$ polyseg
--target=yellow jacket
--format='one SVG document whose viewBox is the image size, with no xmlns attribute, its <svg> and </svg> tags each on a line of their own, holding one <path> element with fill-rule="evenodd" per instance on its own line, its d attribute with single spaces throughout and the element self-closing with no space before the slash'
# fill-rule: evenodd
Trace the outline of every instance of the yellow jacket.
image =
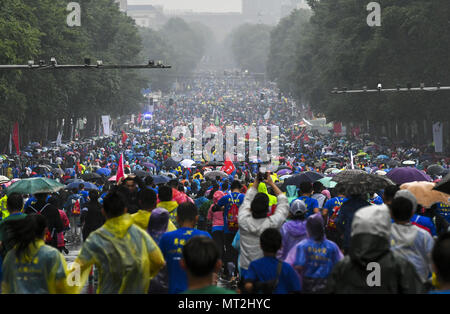
<svg viewBox="0 0 450 314">
<path fill-rule="evenodd" d="M 7 218 L 10 214 L 8 210 L 7 209 L 7 197 L 6 195 L 1 198 L 0 199 L 0 205 L 1 215 L 1 219 L 3 219 Z"/>
<path fill-rule="evenodd" d="M 146 210 L 139 210 L 138 212 L 131 215 L 134 224 L 138 225 L 141 229 L 147 230 L 150 217 L 151 217 L 151 212 Z M 177 229 L 173 223 L 169 220 L 168 225 L 167 232 L 169 232 L 177 230 Z"/>
<path fill-rule="evenodd" d="M 79 255 L 75 261 L 75 265 L 79 265 L 80 277 L 80 284 L 75 291 L 79 293 L 86 282 L 93 263 L 99 270 L 99 285 L 96 293 L 109 294 L 127 293 L 138 294 L 146 294 L 148 290 L 150 281 L 165 265 L 165 261 L 159 248 L 152 238 L 143 230 L 134 224 L 130 214 L 125 214 L 118 217 L 108 219 L 102 227 L 91 233 L 84 243 Z M 71 269 L 76 272 L 76 267 Z"/>
</svg>

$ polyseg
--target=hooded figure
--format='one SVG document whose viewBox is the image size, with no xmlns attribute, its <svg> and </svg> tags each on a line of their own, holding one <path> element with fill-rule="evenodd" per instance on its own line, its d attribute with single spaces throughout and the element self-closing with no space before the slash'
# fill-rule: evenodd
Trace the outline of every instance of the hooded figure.
<svg viewBox="0 0 450 314">
<path fill-rule="evenodd" d="M 349 255 L 345 256 L 334 268 L 328 279 L 328 293 L 382 293 L 405 294 L 426 293 L 413 265 L 390 249 L 391 225 L 391 216 L 386 205 L 373 205 L 362 208 L 355 213 L 352 225 Z"/>
<path fill-rule="evenodd" d="M 337 245 L 333 242 L 326 239 L 323 220 L 321 213 L 317 213 L 308 217 L 306 224 L 308 239 L 301 241 L 298 245 L 294 247 L 295 252 L 293 265 L 301 277 L 303 289 L 301 290 L 305 293 L 322 293 L 326 291 L 328 277 L 336 263 L 341 260 L 343 256 Z"/>
<path fill-rule="evenodd" d="M 290 214 L 292 219 L 284 223 L 281 229 L 282 241 L 282 248 L 280 252 L 279 258 L 283 260 L 287 257 L 288 253 L 294 246 L 307 237 L 306 223 L 306 219 L 305 217 L 307 210 L 306 204 L 300 200 L 294 200 L 290 206 Z"/>
<path fill-rule="evenodd" d="M 167 210 L 163 208 L 156 208 L 150 213 L 152 213 L 149 220 L 148 227 L 147 231 L 157 244 L 159 244 L 159 241 L 161 237 L 164 233 L 168 231 L 169 219 L 169 214 Z"/>
</svg>

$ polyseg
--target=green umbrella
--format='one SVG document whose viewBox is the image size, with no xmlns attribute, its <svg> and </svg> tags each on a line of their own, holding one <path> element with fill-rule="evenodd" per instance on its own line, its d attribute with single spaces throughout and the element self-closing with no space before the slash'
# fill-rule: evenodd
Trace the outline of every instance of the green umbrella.
<svg viewBox="0 0 450 314">
<path fill-rule="evenodd" d="M 116 145 L 116 143 L 112 142 L 111 141 L 108 145 L 111 147 L 115 147 Z"/>
<path fill-rule="evenodd" d="M 319 180 L 318 181 L 322 183 L 326 188 L 333 188 L 338 184 L 335 182 L 331 180 L 334 178 L 330 177 L 325 177 Z"/>
<path fill-rule="evenodd" d="M 56 192 L 64 187 L 64 185 L 57 182 L 57 181 L 46 178 L 40 177 L 35 178 L 23 179 L 14 183 L 9 187 L 5 191 L 7 195 L 15 192 L 21 194 L 30 194 L 47 193 L 51 193 Z"/>
</svg>

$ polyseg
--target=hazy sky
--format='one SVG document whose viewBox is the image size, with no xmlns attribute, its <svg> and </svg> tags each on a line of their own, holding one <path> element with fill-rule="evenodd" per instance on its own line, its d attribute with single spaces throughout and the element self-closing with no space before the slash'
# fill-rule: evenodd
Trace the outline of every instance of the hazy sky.
<svg viewBox="0 0 450 314">
<path fill-rule="evenodd" d="M 148 4 L 163 5 L 165 10 L 172 10 L 176 9 L 183 10 L 192 10 L 198 12 L 241 12 L 241 0 L 128 0 L 128 5 L 141 4 Z"/>
</svg>

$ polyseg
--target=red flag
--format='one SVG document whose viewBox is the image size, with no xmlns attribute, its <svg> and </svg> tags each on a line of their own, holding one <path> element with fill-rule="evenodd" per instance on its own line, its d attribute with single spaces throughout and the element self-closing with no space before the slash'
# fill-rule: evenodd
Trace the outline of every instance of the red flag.
<svg viewBox="0 0 450 314">
<path fill-rule="evenodd" d="M 116 178 L 116 182 L 118 182 L 120 178 L 124 177 L 124 169 L 123 154 L 121 154 L 119 161 L 118 169 L 117 171 Z"/>
<path fill-rule="evenodd" d="M 235 167 L 233 163 L 230 158 L 226 158 L 226 162 L 225 160 L 224 165 L 221 169 L 221 171 L 223 171 L 229 175 L 235 170 Z"/>
<path fill-rule="evenodd" d="M 125 143 L 128 137 L 126 133 L 122 130 L 122 144 L 126 144 Z"/>
<path fill-rule="evenodd" d="M 17 155 L 20 155 L 19 138 L 19 126 L 17 121 L 14 126 L 13 133 L 13 139 L 16 149 Z"/>
<path fill-rule="evenodd" d="M 140 112 L 137 120 L 138 124 L 142 123 L 141 122 L 141 114 Z"/>
</svg>

